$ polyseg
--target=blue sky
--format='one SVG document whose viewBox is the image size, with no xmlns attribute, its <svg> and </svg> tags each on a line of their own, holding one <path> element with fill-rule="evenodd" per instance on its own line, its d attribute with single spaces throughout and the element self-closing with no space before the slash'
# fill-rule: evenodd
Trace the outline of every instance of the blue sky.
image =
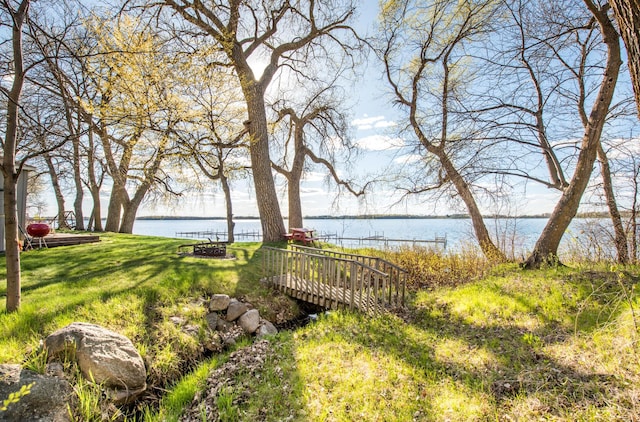
<svg viewBox="0 0 640 422">
<path fill-rule="evenodd" d="M 340 174 L 348 178 L 363 181 L 387 171 L 403 160 L 412 159 L 400 149 L 405 143 L 395 135 L 397 112 L 390 104 L 381 70 L 371 55 L 365 76 L 355 84 L 351 93 L 353 137 L 360 150 L 359 156 L 339 167 Z M 337 197 L 335 185 L 326 182 L 326 171 L 317 165 L 313 171 L 306 175 L 302 185 L 302 206 L 304 215 L 368 214 L 401 214 L 442 215 L 467 212 L 464 208 L 449 201 L 426 201 L 417 197 L 402 201 L 399 193 L 387 186 L 378 185 L 364 198 L 355 198 L 347 193 Z M 138 215 L 173 215 L 224 216 L 224 199 L 220 189 L 216 191 L 184 198 L 170 205 L 144 205 Z M 515 214 L 534 214 L 551 211 L 559 196 L 558 192 L 535 186 L 522 195 L 518 196 L 517 203 L 509 205 L 510 210 L 485 208 L 488 213 L 499 212 Z M 253 188 L 245 182 L 235 181 L 233 188 L 234 215 L 258 215 Z M 370 2 L 360 10 L 359 30 L 371 33 L 375 27 L 377 12 L 377 2 Z M 287 212 L 286 188 L 279 177 L 278 189 L 281 194 L 281 210 L 284 216 Z"/>
<path fill-rule="evenodd" d="M 414 158 L 401 148 L 405 144 L 394 132 L 397 127 L 397 111 L 390 104 L 390 99 L 386 93 L 381 70 L 375 63 L 374 57 L 370 57 L 369 66 L 363 77 L 354 86 L 350 96 L 352 117 L 353 139 L 360 149 L 360 154 L 349 162 L 339 166 L 339 173 L 345 177 L 363 182 L 370 178 L 393 173 L 394 165 Z M 302 206 L 304 215 L 407 214 L 430 215 L 443 215 L 466 212 L 459 202 L 452 200 L 427 200 L 415 197 L 401 202 L 401 196 L 389 186 L 378 185 L 363 199 L 357 199 L 346 193 L 337 198 L 335 186 L 326 182 L 326 171 L 317 165 L 304 179 L 302 187 Z M 187 195 L 169 204 L 144 204 L 139 211 L 138 216 L 159 215 L 208 216 L 224 216 L 225 211 L 223 194 L 219 188 L 207 193 Z M 497 213 L 516 215 L 545 213 L 552 212 L 560 192 L 529 183 L 529 187 L 520 186 L 509 202 L 498 206 L 494 204 L 483 204 L 483 211 L 488 214 Z M 235 215 L 258 215 L 253 188 L 245 181 L 235 181 L 232 196 Z M 362 8 L 359 24 L 359 30 L 372 30 L 376 20 L 377 2 L 369 2 L 369 7 Z M 283 216 L 287 214 L 286 189 L 280 177 L 278 187 L 281 199 L 281 209 Z M 55 201 L 51 200 L 46 215 L 55 214 Z M 89 198 L 87 194 L 85 210 L 87 216 L 90 209 Z M 103 192 L 105 210 L 109 192 Z M 69 208 L 71 198 L 67 198 Z"/>
</svg>

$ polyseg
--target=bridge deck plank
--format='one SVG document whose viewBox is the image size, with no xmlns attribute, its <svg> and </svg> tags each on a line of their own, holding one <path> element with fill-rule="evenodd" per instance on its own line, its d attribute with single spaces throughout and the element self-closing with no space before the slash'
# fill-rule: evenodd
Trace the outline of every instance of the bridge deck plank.
<svg viewBox="0 0 640 422">
<path fill-rule="evenodd" d="M 367 297 L 360 292 L 353 295 L 350 289 L 334 286 L 324 283 L 314 282 L 297 277 L 291 274 L 285 274 L 268 277 L 264 280 L 272 283 L 283 290 L 289 292 L 293 296 L 311 303 L 324 306 L 328 302 L 331 308 L 335 308 L 341 305 L 348 308 L 352 305 L 356 308 L 364 312 L 368 312 L 381 313 L 382 307 L 376 301 L 374 297 Z"/>
</svg>

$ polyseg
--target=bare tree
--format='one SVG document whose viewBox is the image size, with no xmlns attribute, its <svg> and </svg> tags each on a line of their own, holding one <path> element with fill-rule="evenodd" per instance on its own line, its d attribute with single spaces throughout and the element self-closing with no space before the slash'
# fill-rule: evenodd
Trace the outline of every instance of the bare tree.
<svg viewBox="0 0 640 422">
<path fill-rule="evenodd" d="M 470 2 L 441 0 L 429 3 L 406 1 L 383 3 L 381 18 L 384 42 L 378 49 L 378 54 L 384 64 L 388 83 L 395 97 L 395 102 L 407 113 L 407 125 L 419 142 L 417 151 L 425 156 L 424 161 L 434 167 L 435 183 L 412 189 L 409 193 L 420 194 L 451 185 L 469 212 L 478 242 L 486 257 L 500 261 L 507 259 L 491 239 L 475 196 L 473 187 L 462 171 L 473 166 L 468 160 L 477 160 L 482 147 L 477 145 L 482 142 L 473 129 L 460 120 L 454 122 L 455 108 L 460 100 L 459 93 L 465 77 L 465 64 L 464 51 L 468 43 L 486 33 L 489 28 L 487 24 L 495 17 L 495 1 Z M 476 148 L 475 152 L 460 154 L 466 147 Z"/>
<path fill-rule="evenodd" d="M 247 107 L 247 126 L 249 131 L 251 164 L 258 208 L 261 220 L 264 241 L 270 242 L 280 240 L 285 230 L 271 168 L 265 97 L 270 84 L 283 66 L 289 69 L 302 78 L 306 63 L 333 50 L 331 43 L 344 51 L 351 51 L 352 47 L 340 40 L 341 33 L 350 36 L 353 30 L 347 25 L 355 10 L 354 2 L 350 0 L 296 2 L 288 0 L 273 2 L 247 1 L 223 1 L 205 2 L 182 0 L 165 0 L 164 3 L 180 14 L 183 18 L 203 31 L 216 42 L 226 56 L 226 64 L 235 70 Z M 261 73 L 254 65 L 261 59 L 265 61 L 265 66 Z"/>
<path fill-rule="evenodd" d="M 354 148 L 348 136 L 348 126 L 344 111 L 340 110 L 340 99 L 334 98 L 332 92 L 336 89 L 333 83 L 319 89 L 318 92 L 310 92 L 311 96 L 303 106 L 287 105 L 285 101 L 279 101 L 272 107 L 277 111 L 279 123 L 285 123 L 283 148 L 285 152 L 279 155 L 281 159 L 272 163 L 273 168 L 287 179 L 288 203 L 288 228 L 303 227 L 302 203 L 300 193 L 302 177 L 309 166 L 308 160 L 325 167 L 336 186 L 344 188 L 353 195 L 357 197 L 364 195 L 364 189 L 357 190 L 352 181 L 346 180 L 338 175 L 334 150 L 338 148 L 348 155 Z M 342 162 L 349 162 L 348 156 Z"/>
<path fill-rule="evenodd" d="M 23 0 L 17 3 L 7 0 L 3 0 L 1 12 L 10 24 L 12 36 L 13 80 L 10 90 L 2 89 L 2 93 L 7 96 L 7 120 L 3 146 L 3 155 L 2 164 L 5 225 L 5 248 L 7 279 L 7 293 L 6 306 L 7 312 L 14 312 L 19 309 L 21 302 L 21 280 L 18 223 L 17 196 L 16 185 L 24 164 L 15 162 L 18 142 L 18 128 L 21 94 L 24 86 L 26 70 L 24 65 L 23 50 L 23 26 L 28 18 L 30 0 Z"/>
<path fill-rule="evenodd" d="M 577 211 L 583 194 L 588 184 L 600 144 L 600 138 L 613 96 L 621 64 L 619 36 L 608 14 L 608 5 L 601 6 L 597 5 L 590 0 L 583 0 L 586 6 L 595 19 L 600 29 L 603 40 L 607 48 L 607 58 L 604 69 L 601 85 L 587 119 L 578 157 L 573 177 L 555 207 L 532 252 L 523 265 L 527 268 L 538 267 L 544 263 L 557 262 L 557 250 L 563 235 Z"/>
<path fill-rule="evenodd" d="M 607 205 L 614 229 L 614 242 L 617 252 L 617 261 L 621 264 L 627 264 L 629 261 L 629 255 L 626 231 L 625 231 L 614 191 L 610 162 L 604 149 L 601 144 L 598 148 L 598 159 L 600 163 L 603 186 Z"/>
</svg>

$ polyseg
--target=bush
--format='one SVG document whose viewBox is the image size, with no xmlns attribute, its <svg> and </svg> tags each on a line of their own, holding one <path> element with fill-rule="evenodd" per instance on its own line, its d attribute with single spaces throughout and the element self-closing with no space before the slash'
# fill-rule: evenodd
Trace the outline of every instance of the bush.
<svg viewBox="0 0 640 422">
<path fill-rule="evenodd" d="M 455 253 L 448 253 L 421 246 L 403 246 L 396 250 L 385 251 L 383 254 L 384 258 L 400 266 L 408 271 L 407 285 L 411 290 L 430 289 L 446 286 L 453 287 L 481 278 L 491 268 L 491 264 L 475 249 L 464 249 Z"/>
</svg>

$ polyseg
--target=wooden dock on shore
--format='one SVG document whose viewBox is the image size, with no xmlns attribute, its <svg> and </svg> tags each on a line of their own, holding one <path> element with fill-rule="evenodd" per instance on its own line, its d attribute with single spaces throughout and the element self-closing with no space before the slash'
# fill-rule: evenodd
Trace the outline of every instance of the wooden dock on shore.
<svg viewBox="0 0 640 422">
<path fill-rule="evenodd" d="M 375 243 L 381 243 L 387 247 L 391 245 L 404 244 L 416 245 L 421 244 L 433 244 L 446 250 L 447 244 L 447 236 L 437 236 L 433 239 L 404 239 L 387 237 L 382 234 L 375 233 L 367 236 L 357 237 L 342 236 L 335 233 L 316 232 L 315 237 L 319 240 L 325 242 L 342 245 L 344 243 L 356 244 L 360 246 Z M 224 231 L 204 230 L 206 231 L 199 231 L 176 232 L 176 237 L 182 238 L 199 239 L 208 239 L 220 241 L 228 239 L 228 233 Z M 244 231 L 234 232 L 234 238 L 238 240 L 245 240 L 260 241 L 263 234 L 259 231 Z"/>
<path fill-rule="evenodd" d="M 209 239 L 218 241 L 227 240 L 228 238 L 228 231 L 223 231 L 206 230 L 202 231 L 194 231 L 176 232 L 176 237 L 180 238 L 199 239 Z M 234 239 L 248 239 L 258 241 L 262 239 L 262 233 L 259 231 L 253 231 L 243 230 L 238 232 L 234 232 Z"/>
</svg>

